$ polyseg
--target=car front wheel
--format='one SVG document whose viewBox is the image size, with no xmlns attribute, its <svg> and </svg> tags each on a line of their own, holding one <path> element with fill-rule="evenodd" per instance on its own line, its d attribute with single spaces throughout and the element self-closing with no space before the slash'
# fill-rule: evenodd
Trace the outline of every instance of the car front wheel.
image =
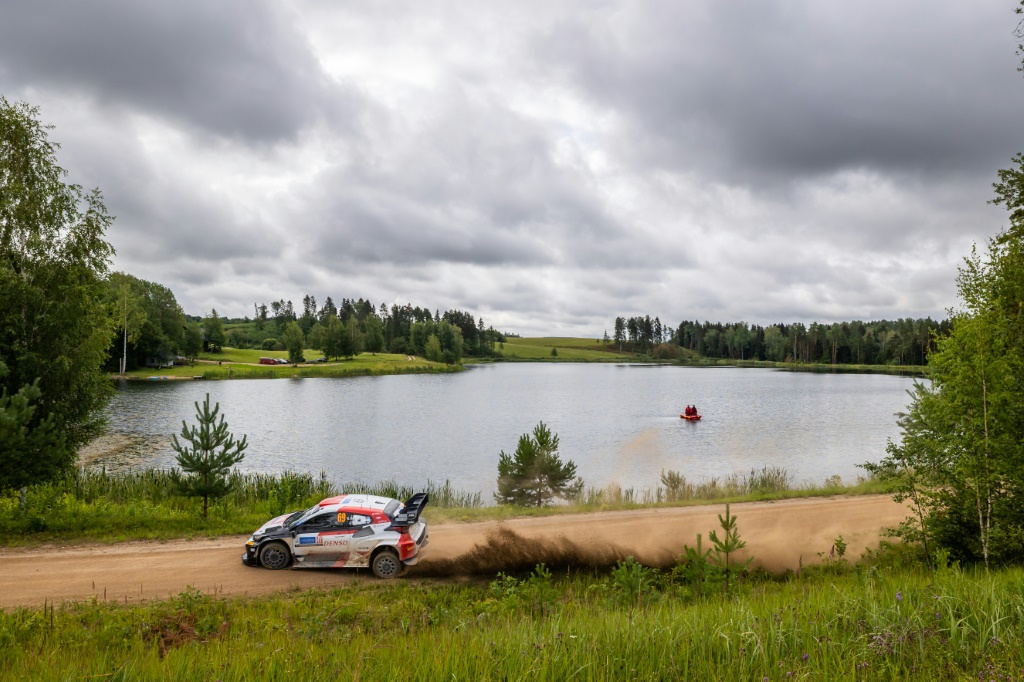
<svg viewBox="0 0 1024 682">
<path fill-rule="evenodd" d="M 382 579 L 388 579 L 397 576 L 402 570 L 403 566 L 398 556 L 393 550 L 386 549 L 381 551 L 374 557 L 371 567 L 376 577 Z"/>
<path fill-rule="evenodd" d="M 286 568 L 291 562 L 291 556 L 287 547 L 282 542 L 271 542 L 261 548 L 259 556 L 261 565 L 271 570 L 277 570 Z"/>
</svg>

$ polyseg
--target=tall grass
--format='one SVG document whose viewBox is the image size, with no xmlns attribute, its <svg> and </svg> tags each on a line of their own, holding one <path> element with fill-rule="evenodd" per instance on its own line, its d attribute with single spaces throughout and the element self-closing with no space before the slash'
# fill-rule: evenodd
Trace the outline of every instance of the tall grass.
<svg viewBox="0 0 1024 682">
<path fill-rule="evenodd" d="M 0 678 L 41 680 L 88 679 L 457 680 L 743 680 L 1020 679 L 1024 658 L 1018 635 L 1024 630 L 1024 573 L 1018 568 L 983 574 L 949 568 L 934 574 L 917 570 L 862 567 L 845 573 L 791 576 L 781 582 L 749 580 L 728 596 L 718 590 L 701 597 L 672 574 L 622 566 L 613 573 L 580 573 L 560 578 L 539 570 L 528 578 L 500 576 L 490 584 L 399 580 L 386 585 L 362 580 L 340 589 L 289 593 L 262 599 L 215 599 L 191 589 L 166 602 L 127 606 L 98 601 L 0 613 Z"/>
<path fill-rule="evenodd" d="M 668 471 L 662 474 L 661 485 L 650 488 L 624 488 L 616 483 L 602 488 L 588 487 L 566 504 L 544 508 L 527 508 L 486 505 L 482 492 L 453 489 L 449 481 L 413 486 L 392 480 L 374 483 L 352 482 L 337 486 L 325 475 L 286 471 L 282 474 L 232 473 L 232 492 L 212 504 L 208 520 L 200 518 L 200 500 L 177 496 L 167 470 L 141 469 L 114 472 L 84 468 L 56 482 L 29 487 L 24 507 L 15 491 L 0 495 L 0 545 L 52 539 L 93 539 L 111 541 L 250 533 L 270 517 L 310 506 L 325 497 L 344 493 L 368 493 L 404 500 L 416 492 L 427 491 L 430 496 L 431 518 L 441 521 L 478 521 L 563 513 L 632 508 L 649 505 L 696 504 L 720 501 L 748 501 L 829 494 L 887 492 L 883 482 L 866 479 L 853 486 L 844 486 L 838 477 L 833 476 L 820 485 L 792 486 L 792 476 L 782 467 L 764 467 L 740 474 L 690 481 L 680 472 Z"/>
<path fill-rule="evenodd" d="M 820 485 L 806 485 L 798 488 L 793 486 L 793 477 L 785 468 L 774 466 L 764 466 L 759 469 L 751 469 L 749 473 L 735 473 L 724 476 L 714 476 L 698 481 L 690 481 L 682 473 L 671 470 L 661 472 L 661 485 L 650 488 L 625 488 L 615 483 L 603 488 L 587 487 L 570 503 L 588 508 L 621 505 L 649 505 L 667 503 L 714 501 L 726 499 L 761 499 L 810 494 L 831 494 L 851 491 L 868 486 L 873 490 L 879 487 L 878 483 L 865 479 L 857 486 L 845 487 L 838 476 L 830 477 Z"/>
<path fill-rule="evenodd" d="M 177 495 L 168 470 L 144 469 L 113 473 L 102 470 L 81 469 L 55 482 L 30 486 L 23 506 L 16 491 L 0 496 L 0 544 L 12 544 L 24 539 L 87 538 L 111 540 L 248 533 L 273 516 L 310 506 L 322 499 L 342 492 L 379 494 L 404 500 L 413 494 L 424 490 L 430 494 L 432 507 L 440 509 L 458 507 L 467 509 L 481 506 L 481 494 L 454 490 L 448 481 L 441 485 L 428 482 L 425 488 L 399 485 L 393 481 L 374 484 L 351 483 L 337 486 L 322 472 L 317 476 L 308 473 L 286 472 L 280 474 L 232 473 L 229 478 L 233 490 L 225 497 L 212 503 L 208 520 L 200 518 L 200 500 Z"/>
</svg>

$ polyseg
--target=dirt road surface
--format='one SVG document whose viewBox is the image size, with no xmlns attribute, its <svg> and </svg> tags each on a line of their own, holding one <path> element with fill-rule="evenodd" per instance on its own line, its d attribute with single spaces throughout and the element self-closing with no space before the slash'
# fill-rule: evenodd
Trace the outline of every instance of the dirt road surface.
<svg viewBox="0 0 1024 682">
<path fill-rule="evenodd" d="M 180 593 L 188 586 L 216 595 L 264 594 L 297 588 L 330 587 L 356 580 L 375 580 L 368 571 L 306 569 L 278 571 L 244 567 L 240 562 L 245 537 L 235 536 L 209 540 L 146 542 L 0 550 L 0 609 L 88 599 L 128 601 L 161 599 Z M 565 515 L 498 522 L 431 524 L 429 542 L 420 565 L 406 575 L 451 575 L 473 567 L 474 547 L 498 546 L 497 552 L 475 552 L 476 556 L 502 554 L 496 536 L 515 542 L 520 563 L 536 560 L 556 561 L 562 548 L 571 547 L 568 561 L 590 552 L 592 556 L 631 555 L 649 564 L 668 563 L 681 552 L 684 543 L 693 545 L 696 535 L 718 527 L 717 515 L 724 511 L 724 505 L 652 509 Z M 906 516 L 906 509 L 886 496 L 860 496 L 854 497 L 816 498 L 737 504 L 731 506 L 741 535 L 758 564 L 775 571 L 816 561 L 819 552 L 827 552 L 840 533 L 849 544 L 848 557 L 857 558 L 866 547 L 876 545 L 882 528 L 895 525 Z M 485 569 L 502 570 L 500 558 Z"/>
</svg>

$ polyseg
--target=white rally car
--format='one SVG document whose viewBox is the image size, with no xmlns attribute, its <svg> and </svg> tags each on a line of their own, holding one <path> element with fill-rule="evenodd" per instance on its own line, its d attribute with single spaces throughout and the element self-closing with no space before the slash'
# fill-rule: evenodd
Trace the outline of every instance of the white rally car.
<svg viewBox="0 0 1024 682">
<path fill-rule="evenodd" d="M 274 570 L 285 568 L 293 564 L 297 567 L 370 567 L 378 578 L 390 578 L 399 574 L 405 566 L 416 564 L 421 548 L 427 544 L 428 536 L 426 524 L 419 516 L 430 499 L 426 493 L 417 493 L 403 504 L 394 499 L 362 494 L 340 495 L 324 499 L 312 508 L 277 517 L 267 522 L 249 538 L 242 560 L 247 566 L 261 566 Z"/>
</svg>

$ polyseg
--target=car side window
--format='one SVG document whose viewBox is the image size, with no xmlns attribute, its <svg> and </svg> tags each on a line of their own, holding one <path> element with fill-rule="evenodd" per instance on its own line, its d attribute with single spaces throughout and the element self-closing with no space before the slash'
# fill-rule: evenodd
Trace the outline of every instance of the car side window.
<svg viewBox="0 0 1024 682">
<path fill-rule="evenodd" d="M 372 520 L 370 516 L 359 514 L 351 514 L 349 518 L 349 525 L 353 528 L 358 528 L 366 526 L 370 524 Z"/>
<path fill-rule="evenodd" d="M 301 524 L 296 530 L 301 533 L 310 532 L 314 532 L 334 527 L 334 514 L 322 514 L 311 518 Z"/>
<path fill-rule="evenodd" d="M 370 516 L 362 514 L 346 512 L 339 512 L 337 515 L 337 522 L 338 526 L 344 529 L 356 529 L 364 527 L 371 524 L 372 520 Z"/>
</svg>

